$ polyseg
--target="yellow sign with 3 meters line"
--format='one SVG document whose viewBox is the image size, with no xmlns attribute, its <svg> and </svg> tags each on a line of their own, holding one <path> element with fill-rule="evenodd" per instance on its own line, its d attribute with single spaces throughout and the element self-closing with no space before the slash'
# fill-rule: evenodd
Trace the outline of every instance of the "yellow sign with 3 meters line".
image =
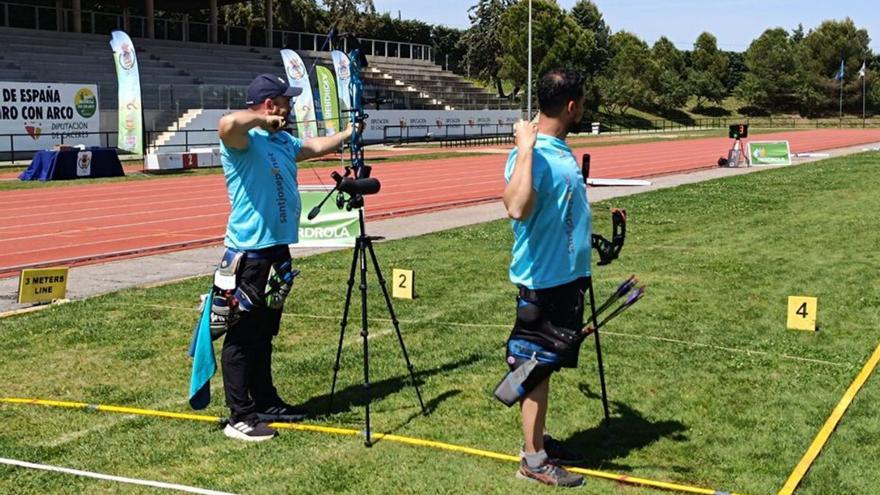
<svg viewBox="0 0 880 495">
<path fill-rule="evenodd" d="M 68 267 L 55 267 L 57 268 L 35 269 L 30 269 L 22 270 L 20 277 L 18 303 L 42 303 L 64 298 L 66 294 L 66 286 L 68 278 Z"/>
</svg>

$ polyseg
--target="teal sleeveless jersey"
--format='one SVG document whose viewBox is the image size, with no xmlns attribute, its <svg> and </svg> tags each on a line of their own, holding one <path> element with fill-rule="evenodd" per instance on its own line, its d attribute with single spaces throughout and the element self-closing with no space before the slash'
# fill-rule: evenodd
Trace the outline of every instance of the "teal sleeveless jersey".
<svg viewBox="0 0 880 495">
<path fill-rule="evenodd" d="M 590 275 L 591 263 L 591 213 L 582 172 L 571 150 L 564 141 L 552 136 L 538 134 L 534 150 L 533 163 L 533 188 L 536 193 L 536 199 L 530 216 L 522 221 L 512 220 L 514 239 L 509 276 L 512 283 L 532 289 L 542 289 L 557 286 Z M 508 183 L 515 167 L 517 152 L 515 148 L 510 154 L 506 165 L 505 178 Z"/>
</svg>

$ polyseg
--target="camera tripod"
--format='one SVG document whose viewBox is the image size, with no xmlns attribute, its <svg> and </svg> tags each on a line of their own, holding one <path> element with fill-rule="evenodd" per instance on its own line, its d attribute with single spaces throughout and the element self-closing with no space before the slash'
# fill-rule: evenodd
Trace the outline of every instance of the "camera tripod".
<svg viewBox="0 0 880 495">
<path fill-rule="evenodd" d="M 402 336 L 397 318 L 372 243 L 374 239 L 381 241 L 382 237 L 371 237 L 366 234 L 363 207 L 363 198 L 359 195 L 355 195 L 348 201 L 358 208 L 360 232 L 355 242 L 342 319 L 335 363 L 333 367 L 333 377 L 329 401 L 329 411 L 332 412 L 333 401 L 340 364 L 342 348 L 347 325 L 356 270 L 359 265 L 360 271 L 361 313 L 361 321 L 362 329 L 360 334 L 363 340 L 363 357 L 364 387 L 367 397 L 365 408 L 365 446 L 372 447 L 370 411 L 371 395 L 369 369 L 369 339 L 367 305 L 367 277 L 368 265 L 367 256 L 369 255 L 379 283 L 382 289 L 386 305 L 402 351 L 404 359 L 418 399 L 422 414 L 427 414 L 426 410 L 406 347 Z"/>
</svg>

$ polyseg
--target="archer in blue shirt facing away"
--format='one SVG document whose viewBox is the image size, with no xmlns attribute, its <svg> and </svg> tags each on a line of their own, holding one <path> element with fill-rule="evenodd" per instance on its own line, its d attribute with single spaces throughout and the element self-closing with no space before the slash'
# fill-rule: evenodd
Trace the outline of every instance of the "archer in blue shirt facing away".
<svg viewBox="0 0 880 495">
<path fill-rule="evenodd" d="M 534 366 L 521 385 L 520 403 L 524 438 L 522 457 L 517 477 L 556 486 L 572 487 L 583 485 L 583 477 L 569 472 L 558 465 L 579 463 L 579 454 L 570 451 L 545 432 L 550 375 L 559 369 L 576 365 L 579 345 L 560 353 L 555 351 L 554 338 L 556 328 L 580 332 L 584 309 L 584 297 L 590 273 L 591 237 L 591 214 L 582 173 L 564 137 L 582 121 L 585 106 L 584 75 L 574 70 L 554 70 L 542 75 L 538 85 L 539 114 L 536 122 L 521 121 L 515 125 L 516 146 L 509 156 L 505 173 L 506 184 L 503 200 L 512 224 L 514 239 L 509 276 L 519 290 L 516 321 L 507 344 L 507 363 L 512 371 L 524 366 Z"/>
<path fill-rule="evenodd" d="M 297 162 L 326 154 L 339 148 L 343 142 L 351 137 L 351 128 L 331 136 L 301 140 L 284 131 L 291 108 L 290 98 L 299 95 L 301 89 L 291 87 L 280 77 L 268 73 L 256 77 L 246 91 L 246 110 L 234 112 L 221 118 L 218 129 L 221 142 L 221 157 L 231 208 L 225 239 L 226 251 L 215 276 L 214 296 L 212 300 L 212 333 L 215 337 L 225 333 L 221 361 L 226 402 L 230 410 L 229 422 L 224 431 L 227 436 L 246 441 L 270 440 L 278 433 L 266 424 L 275 421 L 296 421 L 305 418 L 307 412 L 283 402 L 273 384 L 271 370 L 272 340 L 279 330 L 283 303 L 291 288 L 296 271 L 292 269 L 288 245 L 297 242 L 301 205 L 297 184 Z"/>
</svg>

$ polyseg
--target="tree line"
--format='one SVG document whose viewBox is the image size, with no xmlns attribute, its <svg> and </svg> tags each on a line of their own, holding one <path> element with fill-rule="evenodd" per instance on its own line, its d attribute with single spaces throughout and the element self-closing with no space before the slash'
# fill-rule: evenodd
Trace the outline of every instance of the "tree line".
<svg viewBox="0 0 880 495">
<path fill-rule="evenodd" d="M 590 110 L 623 115 L 631 107 L 673 117 L 690 104 L 696 112 L 710 113 L 728 97 L 734 96 L 743 104 L 739 111 L 751 115 L 797 113 L 808 118 L 837 113 L 840 82 L 836 77 L 844 61 L 844 109 L 853 114 L 862 111 L 862 81 L 858 71 L 866 63 L 867 108 L 875 111 L 880 104 L 880 57 L 871 51 L 869 33 L 849 19 L 826 21 L 808 31 L 801 25 L 789 30 L 779 27 L 767 29 L 742 52 L 719 50 L 716 37 L 707 31 L 699 35 L 690 50 L 680 50 L 665 36 L 650 45 L 631 32 L 613 32 L 592 0 L 579 0 L 570 11 L 563 9 L 553 0 L 532 0 L 534 74 L 562 66 L 580 69 L 586 74 Z M 326 33 L 334 23 L 339 31 L 357 32 L 361 37 L 432 45 L 436 62 L 461 75 L 484 81 L 502 97 L 521 99 L 527 84 L 527 36 L 528 0 L 478 0 L 469 10 L 470 27 L 463 30 L 396 18 L 389 13 L 377 13 L 372 0 L 319 0 L 275 0 L 273 13 L 275 28 L 306 32 Z M 264 22 L 264 0 L 222 6 L 220 22 L 259 28 Z"/>
<path fill-rule="evenodd" d="M 875 83 L 880 72 L 880 58 L 871 52 L 868 32 L 856 26 L 852 19 L 828 20 L 807 32 L 801 24 L 790 31 L 783 28 L 768 29 L 752 42 L 745 52 L 720 51 L 714 34 L 703 32 L 695 41 L 691 50 L 680 50 L 665 36 L 650 45 L 634 34 L 624 31 L 612 32 L 596 5 L 590 0 L 580 0 L 567 12 L 551 0 L 533 0 L 533 71 L 538 74 L 558 66 L 576 67 L 587 74 L 592 109 L 622 114 L 632 107 L 670 115 L 692 102 L 695 110 L 705 110 L 708 104 L 720 105 L 725 98 L 735 95 L 742 103 L 741 112 L 754 115 L 781 113 L 798 113 L 803 116 L 814 117 L 837 112 L 840 82 L 837 78 L 843 60 L 844 108 L 853 113 L 862 109 L 862 82 L 866 83 L 868 107 L 876 109 L 880 102 L 880 84 Z M 464 61 L 481 79 L 492 82 L 500 90 L 506 81 L 515 96 L 526 86 L 528 1 L 479 0 L 470 10 L 471 27 L 462 34 L 461 42 L 465 48 Z M 864 62 L 867 78 L 863 81 L 859 74 Z"/>
</svg>

